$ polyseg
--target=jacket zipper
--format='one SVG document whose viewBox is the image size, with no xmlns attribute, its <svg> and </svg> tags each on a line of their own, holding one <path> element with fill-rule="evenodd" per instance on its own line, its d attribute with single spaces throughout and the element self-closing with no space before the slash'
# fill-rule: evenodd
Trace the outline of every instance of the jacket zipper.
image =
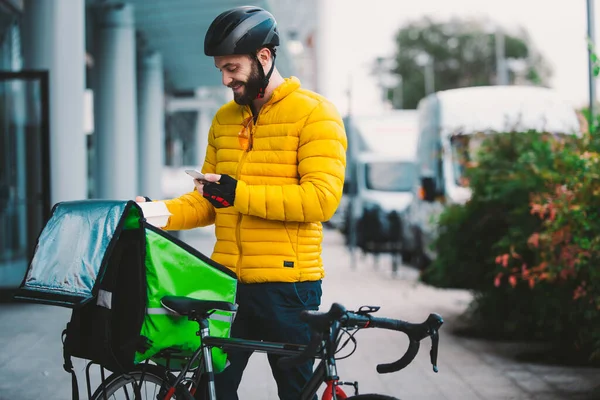
<svg viewBox="0 0 600 400">
<path fill-rule="evenodd" d="M 242 255 L 242 245 L 240 235 L 241 237 L 241 227 L 242 215 L 240 212 L 238 215 L 238 220 L 236 226 L 236 243 L 239 251 L 238 259 L 236 265 L 236 274 L 239 280 L 240 275 Z M 241 169 L 242 165 L 246 158 L 248 153 L 248 150 L 243 153 L 239 163 L 238 162 L 238 167 L 236 173 L 236 179 L 240 180 L 239 179 L 241 173 Z"/>
<path fill-rule="evenodd" d="M 252 128 L 249 133 L 248 141 L 248 145 L 247 149 L 243 152 L 242 156 L 238 164 L 236 172 L 236 179 L 239 180 L 243 164 L 249 153 L 252 149 L 253 145 L 253 137 L 259 117 L 264 108 L 264 106 L 256 119 L 252 124 Z M 242 252 L 241 233 L 241 223 L 243 215 L 239 212 L 236 228 L 236 242 L 239 252 L 238 259 L 236 265 L 236 274 L 239 280 L 241 269 Z"/>
</svg>

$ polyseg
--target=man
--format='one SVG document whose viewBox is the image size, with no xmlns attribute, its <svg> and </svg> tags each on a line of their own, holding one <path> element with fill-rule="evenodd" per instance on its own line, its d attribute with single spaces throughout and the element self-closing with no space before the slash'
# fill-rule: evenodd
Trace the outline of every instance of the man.
<svg viewBox="0 0 600 400">
<path fill-rule="evenodd" d="M 220 108 L 213 119 L 203 169 L 205 181 L 195 181 L 195 191 L 165 202 L 172 215 L 165 230 L 189 229 L 215 223 L 217 239 L 212 258 L 236 272 L 239 280 L 237 300 L 239 308 L 230 336 L 248 339 L 294 343 L 308 343 L 310 336 L 308 328 L 299 318 L 299 313 L 305 309 L 316 310 L 320 304 L 322 279 L 324 274 L 321 258 L 322 222 L 328 220 L 334 213 L 341 199 L 345 167 L 346 138 L 342 121 L 335 107 L 322 96 L 302 88 L 297 77 L 284 79 L 275 66 L 276 47 L 280 41 L 275 18 L 268 12 L 258 7 L 246 6 L 224 11 L 211 24 L 205 37 L 204 50 L 206 55 L 214 57 L 215 66 L 222 73 L 222 83 L 233 90 L 234 100 Z M 312 362 L 287 370 L 278 369 L 275 356 L 268 358 L 277 384 L 280 399 L 297 400 L 302 388 L 312 373 Z M 230 365 L 216 377 L 217 398 L 227 400 L 237 399 L 237 390 L 250 353 L 230 352 L 229 357 Z"/>
</svg>

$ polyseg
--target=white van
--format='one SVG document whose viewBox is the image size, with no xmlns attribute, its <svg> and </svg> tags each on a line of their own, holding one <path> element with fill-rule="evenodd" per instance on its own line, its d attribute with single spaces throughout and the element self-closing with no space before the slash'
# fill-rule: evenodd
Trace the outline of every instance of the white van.
<svg viewBox="0 0 600 400">
<path fill-rule="evenodd" d="M 418 118 L 417 110 L 388 110 L 374 114 L 353 116 L 344 118 L 344 123 L 348 140 L 347 163 L 344 187 L 344 195 L 334 217 L 329 221 L 331 225 L 347 234 L 350 202 L 351 196 L 355 198 L 352 216 L 356 219 L 362 218 L 363 210 L 363 204 L 367 197 L 369 206 L 379 206 L 379 202 L 388 202 L 394 190 L 371 190 L 367 188 L 365 171 L 382 171 L 378 179 L 384 182 L 389 179 L 400 179 L 387 176 L 392 172 L 387 172 L 385 164 L 378 164 L 369 170 L 368 165 L 378 159 L 387 162 L 414 162 L 416 158 L 416 153 Z M 393 205 L 395 209 L 407 207 L 408 203 L 404 201 Z M 412 196 L 412 186 L 408 191 L 404 192 L 403 196 Z M 410 178 L 414 181 L 413 173 Z"/>
<path fill-rule="evenodd" d="M 419 134 L 417 150 L 418 166 L 418 177 L 414 186 L 415 194 L 407 213 L 407 223 L 403 225 L 402 244 L 403 252 L 412 258 L 414 264 L 422 268 L 436 257 L 435 250 L 430 248 L 437 235 L 437 218 L 444 208 L 444 204 L 465 203 L 471 197 L 471 192 L 464 179 L 464 156 L 472 160 L 485 135 L 509 131 L 518 132 L 535 131 L 559 134 L 572 134 L 581 132 L 580 121 L 574 108 L 552 89 L 529 86 L 489 86 L 455 89 L 434 93 L 421 100 L 418 106 L 419 120 Z"/>
<path fill-rule="evenodd" d="M 399 254 L 400 248 L 401 224 L 413 196 L 413 184 L 417 175 L 416 170 L 416 164 L 414 156 L 373 153 L 362 153 L 357 159 L 357 191 L 353 209 L 356 222 L 356 244 L 366 253 L 386 253 Z"/>
<path fill-rule="evenodd" d="M 345 121 L 348 134 L 349 146 L 345 187 L 350 189 L 345 192 L 341 206 L 345 208 L 343 230 L 348 244 L 353 243 L 365 254 L 369 253 L 374 255 L 377 261 L 380 254 L 387 253 L 392 255 L 392 272 L 396 273 L 400 259 L 400 242 L 403 220 L 413 195 L 413 187 L 416 177 L 416 153 L 418 118 L 417 110 L 390 110 L 377 115 L 354 117 Z"/>
</svg>

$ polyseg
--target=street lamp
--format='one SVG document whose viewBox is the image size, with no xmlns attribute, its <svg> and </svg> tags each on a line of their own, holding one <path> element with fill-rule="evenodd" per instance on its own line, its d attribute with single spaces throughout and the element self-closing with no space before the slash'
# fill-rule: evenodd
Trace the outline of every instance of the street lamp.
<svg viewBox="0 0 600 400">
<path fill-rule="evenodd" d="M 417 65 L 424 68 L 425 91 L 426 95 L 433 93 L 435 89 L 435 77 L 434 70 L 433 57 L 426 53 L 421 53 L 414 59 Z"/>
<path fill-rule="evenodd" d="M 496 76 L 495 85 L 510 85 L 510 77 L 509 73 L 511 70 L 513 60 L 506 58 L 506 42 L 505 38 L 506 34 L 505 30 L 501 25 L 494 23 L 490 23 L 486 25 L 484 32 L 494 38 L 493 43 L 494 48 L 492 49 L 495 54 L 495 62 Z"/>
<path fill-rule="evenodd" d="M 508 66 L 505 54 L 506 47 L 505 46 L 505 37 L 504 32 L 502 28 L 498 26 L 495 31 L 495 47 L 496 55 L 497 85 L 509 85 L 509 79 Z"/>
<path fill-rule="evenodd" d="M 403 109 L 403 101 L 404 103 L 403 94 L 403 79 L 402 75 L 398 75 L 398 81 L 392 92 L 392 104 L 396 106 L 397 106 L 398 109 Z"/>
<path fill-rule="evenodd" d="M 378 82 L 382 95 L 382 100 L 385 104 L 389 102 L 388 95 L 389 91 L 392 91 L 391 107 L 395 106 L 398 100 L 397 96 L 400 95 L 400 106 L 401 104 L 402 76 L 391 72 L 396 69 L 396 60 L 390 58 L 378 57 L 376 60 L 376 71 Z"/>
<path fill-rule="evenodd" d="M 589 83 L 588 81 L 589 89 L 589 109 L 590 127 L 592 127 L 594 123 L 594 108 L 596 97 L 596 92 L 594 72 L 594 63 L 592 59 L 592 54 L 594 50 L 595 37 L 594 20 L 594 0 L 587 0 L 587 13 L 588 35 L 588 71 Z"/>
</svg>

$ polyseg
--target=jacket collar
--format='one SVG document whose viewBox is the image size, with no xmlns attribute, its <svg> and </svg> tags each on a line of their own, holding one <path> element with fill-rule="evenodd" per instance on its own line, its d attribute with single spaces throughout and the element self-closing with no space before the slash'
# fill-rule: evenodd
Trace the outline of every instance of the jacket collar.
<svg viewBox="0 0 600 400">
<path fill-rule="evenodd" d="M 273 92 L 271 97 L 264 106 L 271 105 L 281 100 L 296 90 L 300 88 L 301 84 L 299 79 L 294 76 L 289 77 L 291 78 L 285 78 L 283 83 L 278 86 Z"/>
<path fill-rule="evenodd" d="M 284 82 L 275 88 L 269 100 L 262 106 L 261 110 L 264 110 L 269 107 L 281 100 L 296 90 L 300 88 L 301 84 L 300 80 L 296 76 L 292 76 L 288 78 L 284 78 Z M 252 112 L 250 106 L 242 106 L 242 113 L 248 116 L 252 116 Z"/>
</svg>

